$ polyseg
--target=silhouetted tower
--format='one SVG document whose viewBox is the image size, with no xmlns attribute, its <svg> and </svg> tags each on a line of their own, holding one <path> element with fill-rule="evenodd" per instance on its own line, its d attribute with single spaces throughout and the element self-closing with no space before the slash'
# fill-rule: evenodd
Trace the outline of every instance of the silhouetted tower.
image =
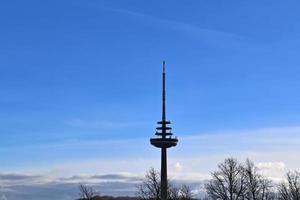
<svg viewBox="0 0 300 200">
<path fill-rule="evenodd" d="M 165 72 L 165 62 L 163 62 L 163 83 L 162 102 L 162 120 L 156 123 L 160 124 L 158 125 L 160 126 L 156 128 L 156 133 L 154 134 L 158 136 L 158 137 L 150 139 L 151 144 L 156 147 L 161 149 L 161 200 L 167 200 L 167 189 L 168 185 L 167 180 L 167 148 L 173 147 L 177 145 L 178 139 L 172 137 L 173 133 L 171 131 L 172 128 L 169 126 L 171 122 L 166 120 L 166 102 L 165 77 L 166 73 Z"/>
</svg>

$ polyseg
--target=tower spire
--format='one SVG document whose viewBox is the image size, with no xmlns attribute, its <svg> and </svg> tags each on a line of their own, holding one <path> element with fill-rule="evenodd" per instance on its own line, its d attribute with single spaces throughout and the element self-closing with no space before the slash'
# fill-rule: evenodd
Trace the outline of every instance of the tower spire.
<svg viewBox="0 0 300 200">
<path fill-rule="evenodd" d="M 166 75 L 165 68 L 165 61 L 163 61 L 163 81 L 162 88 L 163 86 L 162 93 L 162 121 L 165 122 L 166 120 L 166 101 L 165 103 L 166 99 L 166 87 L 165 89 L 166 84 L 165 75 Z"/>
</svg>

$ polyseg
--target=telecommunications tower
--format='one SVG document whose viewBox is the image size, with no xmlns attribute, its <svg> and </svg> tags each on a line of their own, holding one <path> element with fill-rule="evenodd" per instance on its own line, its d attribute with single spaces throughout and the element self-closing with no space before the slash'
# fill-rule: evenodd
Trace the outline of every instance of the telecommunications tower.
<svg viewBox="0 0 300 200">
<path fill-rule="evenodd" d="M 175 147 L 177 145 L 178 139 L 171 136 L 174 134 L 171 132 L 172 128 L 170 126 L 171 122 L 166 120 L 166 81 L 165 62 L 163 62 L 163 66 L 162 95 L 162 120 L 156 123 L 160 124 L 158 125 L 160 126 L 156 128 L 155 138 L 151 138 L 150 141 L 151 145 L 161 149 L 161 200 L 167 200 L 167 189 L 168 185 L 167 180 L 167 149 L 171 147 Z"/>
</svg>

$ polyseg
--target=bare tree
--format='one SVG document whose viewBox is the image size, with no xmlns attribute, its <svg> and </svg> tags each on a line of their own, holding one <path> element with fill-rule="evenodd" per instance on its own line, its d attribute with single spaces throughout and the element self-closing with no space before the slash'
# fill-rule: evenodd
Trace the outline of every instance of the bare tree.
<svg viewBox="0 0 300 200">
<path fill-rule="evenodd" d="M 276 198 L 276 192 L 274 188 L 274 183 L 272 183 L 272 181 L 264 177 L 262 177 L 260 181 L 261 187 L 261 198 L 259 199 L 264 200 L 275 200 Z"/>
<path fill-rule="evenodd" d="M 168 192 L 167 190 L 168 198 L 170 200 L 179 200 L 180 198 L 181 193 L 180 195 L 180 190 L 179 188 L 174 186 L 175 185 L 170 184 L 170 182 L 168 182 Z"/>
<path fill-rule="evenodd" d="M 179 195 L 179 199 L 182 200 L 189 200 L 194 199 L 194 196 L 190 187 L 186 185 L 182 185 L 179 192 L 180 193 Z"/>
<path fill-rule="evenodd" d="M 215 200 L 236 200 L 245 199 L 244 196 L 246 190 L 245 179 L 245 175 L 243 167 L 239 164 L 237 160 L 232 158 L 228 158 L 222 163 L 218 165 L 219 170 L 212 173 L 212 180 L 209 181 L 205 186 L 207 193 L 209 197 Z"/>
<path fill-rule="evenodd" d="M 137 194 L 141 200 L 160 200 L 161 198 L 160 193 L 161 195 L 160 173 L 153 168 L 149 168 L 151 169 L 147 172 L 145 177 L 143 181 L 139 186 L 138 184 L 138 190 Z M 177 187 L 170 182 L 172 181 L 168 181 L 168 190 L 167 188 L 168 195 L 168 199 L 171 200 L 191 200 L 192 198 L 192 194 L 190 189 L 188 186 L 184 185 L 181 187 Z"/>
<path fill-rule="evenodd" d="M 244 170 L 246 177 L 246 193 L 245 198 L 251 200 L 258 200 L 261 193 L 261 183 L 260 185 L 261 176 L 258 174 L 253 162 L 252 162 L 248 159 L 247 158 L 246 163 L 244 169 Z"/>
<path fill-rule="evenodd" d="M 145 178 L 142 183 L 142 184 L 138 186 L 138 193 L 137 193 L 140 199 L 145 200 L 160 200 L 160 187 L 161 189 L 160 182 L 160 174 L 154 168 L 150 168 L 150 169 L 146 174 Z"/>
<path fill-rule="evenodd" d="M 91 200 L 96 196 L 96 192 L 93 187 L 92 187 L 85 185 L 81 184 L 80 186 L 79 184 L 79 192 L 80 190 L 79 194 L 81 199 L 84 200 Z"/>
<path fill-rule="evenodd" d="M 245 195 L 245 199 L 252 200 L 269 200 L 274 199 L 274 195 L 272 191 L 272 186 L 271 181 L 265 178 L 260 174 L 259 174 L 257 169 L 254 164 L 254 163 L 247 159 L 244 167 L 244 171 L 246 179 L 246 183 L 245 184 L 246 188 Z"/>
<path fill-rule="evenodd" d="M 294 171 L 296 172 L 288 172 L 286 175 L 286 182 L 284 182 L 279 185 L 278 192 L 278 199 L 283 200 L 300 200 L 300 172 Z"/>
</svg>

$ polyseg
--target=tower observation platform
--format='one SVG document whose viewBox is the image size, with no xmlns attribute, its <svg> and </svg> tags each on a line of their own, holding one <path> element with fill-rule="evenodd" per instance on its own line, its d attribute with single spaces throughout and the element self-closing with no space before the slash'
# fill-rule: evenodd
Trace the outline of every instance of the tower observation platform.
<svg viewBox="0 0 300 200">
<path fill-rule="evenodd" d="M 163 81 L 162 85 L 163 89 L 162 96 L 162 120 L 156 123 L 160 124 L 158 125 L 160 126 L 156 128 L 155 138 L 151 138 L 150 141 L 151 145 L 161 149 L 161 200 L 167 200 L 167 189 L 168 185 L 167 180 L 167 149 L 171 147 L 175 147 L 178 143 L 178 139 L 175 137 L 173 137 L 173 133 L 171 132 L 172 128 L 170 126 L 171 122 L 166 120 L 166 77 L 165 62 L 163 62 Z"/>
</svg>

